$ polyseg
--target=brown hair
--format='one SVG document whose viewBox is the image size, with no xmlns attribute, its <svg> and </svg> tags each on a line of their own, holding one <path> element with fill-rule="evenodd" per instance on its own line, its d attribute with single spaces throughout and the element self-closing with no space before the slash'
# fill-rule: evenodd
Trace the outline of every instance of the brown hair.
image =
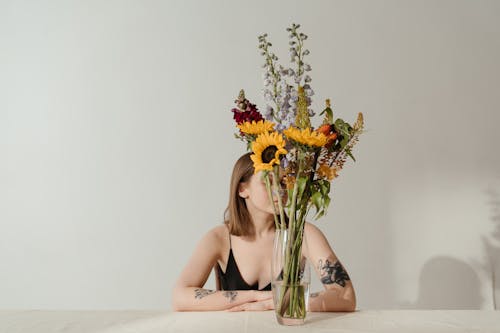
<svg viewBox="0 0 500 333">
<path fill-rule="evenodd" d="M 246 153 L 239 158 L 235 164 L 232 172 L 229 195 L 229 202 L 224 214 L 224 223 L 228 226 L 230 234 L 237 236 L 248 236 L 254 234 L 254 226 L 244 198 L 240 197 L 239 192 L 239 185 L 243 182 L 249 181 L 254 172 L 253 162 L 250 158 L 251 153 Z"/>
</svg>

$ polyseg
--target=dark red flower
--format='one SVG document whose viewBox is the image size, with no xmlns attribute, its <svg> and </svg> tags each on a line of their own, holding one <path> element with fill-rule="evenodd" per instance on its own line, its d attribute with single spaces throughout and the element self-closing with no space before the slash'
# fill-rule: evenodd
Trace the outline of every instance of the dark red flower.
<svg viewBox="0 0 500 333">
<path fill-rule="evenodd" d="M 233 115 L 234 120 L 236 121 L 238 125 L 244 122 L 259 121 L 264 119 L 258 110 L 255 104 L 250 103 L 245 97 L 243 91 L 241 91 L 239 96 L 237 100 L 235 100 L 237 107 L 232 109 Z"/>
</svg>

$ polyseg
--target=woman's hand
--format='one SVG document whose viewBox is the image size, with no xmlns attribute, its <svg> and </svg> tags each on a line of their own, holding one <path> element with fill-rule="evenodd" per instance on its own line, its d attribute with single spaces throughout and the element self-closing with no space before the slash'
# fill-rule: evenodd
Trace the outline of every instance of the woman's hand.
<svg viewBox="0 0 500 333">
<path fill-rule="evenodd" d="M 274 305 L 272 297 L 272 291 L 255 291 L 255 301 L 249 302 L 235 306 L 226 311 L 263 311 L 270 310 L 274 309 Z"/>
<path fill-rule="evenodd" d="M 226 311 L 228 311 L 232 312 L 243 311 L 260 311 L 273 310 L 274 308 L 273 298 L 265 300 L 252 302 L 245 303 L 231 308 Z"/>
<path fill-rule="evenodd" d="M 255 301 L 262 301 L 272 299 L 272 291 L 262 291 L 258 290 L 256 291 L 255 292 Z"/>
</svg>

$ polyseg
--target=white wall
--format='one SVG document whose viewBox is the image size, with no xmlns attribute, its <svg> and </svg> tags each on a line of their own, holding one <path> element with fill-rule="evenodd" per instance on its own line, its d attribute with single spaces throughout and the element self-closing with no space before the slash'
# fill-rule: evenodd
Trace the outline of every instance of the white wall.
<svg viewBox="0 0 500 333">
<path fill-rule="evenodd" d="M 324 98 L 331 98 L 337 115 L 351 121 L 360 110 L 365 114 L 367 130 L 356 150 L 357 164 L 350 163 L 335 182 L 333 203 L 327 217 L 317 222 L 351 275 L 358 297 L 358 308 L 493 308 L 490 256 L 500 286 L 500 143 L 498 98 L 500 89 L 500 1 L 188 1 L 0 1 L 0 308 L 81 309 L 169 309 L 172 285 L 202 233 L 222 222 L 232 164 L 246 148 L 233 138 L 234 128 L 230 110 L 240 88 L 245 88 L 248 97 L 262 107 L 261 58 L 257 49 L 257 35 L 268 32 L 280 59 L 288 61 L 286 27 L 296 21 L 308 35 L 316 110 L 321 110 Z"/>
</svg>

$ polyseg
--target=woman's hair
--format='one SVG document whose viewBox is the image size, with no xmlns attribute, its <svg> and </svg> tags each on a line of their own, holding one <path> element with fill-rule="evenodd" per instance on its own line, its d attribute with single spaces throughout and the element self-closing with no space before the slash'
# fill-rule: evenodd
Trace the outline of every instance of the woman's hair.
<svg viewBox="0 0 500 333">
<path fill-rule="evenodd" d="M 249 181 L 254 172 L 253 162 L 250 158 L 251 153 L 246 153 L 239 158 L 235 164 L 232 172 L 229 195 L 229 202 L 224 214 L 224 223 L 228 226 L 230 234 L 237 236 L 248 236 L 254 234 L 254 226 L 251 220 L 251 217 L 246 205 L 245 199 L 239 196 L 239 187 L 240 183 Z"/>
</svg>

